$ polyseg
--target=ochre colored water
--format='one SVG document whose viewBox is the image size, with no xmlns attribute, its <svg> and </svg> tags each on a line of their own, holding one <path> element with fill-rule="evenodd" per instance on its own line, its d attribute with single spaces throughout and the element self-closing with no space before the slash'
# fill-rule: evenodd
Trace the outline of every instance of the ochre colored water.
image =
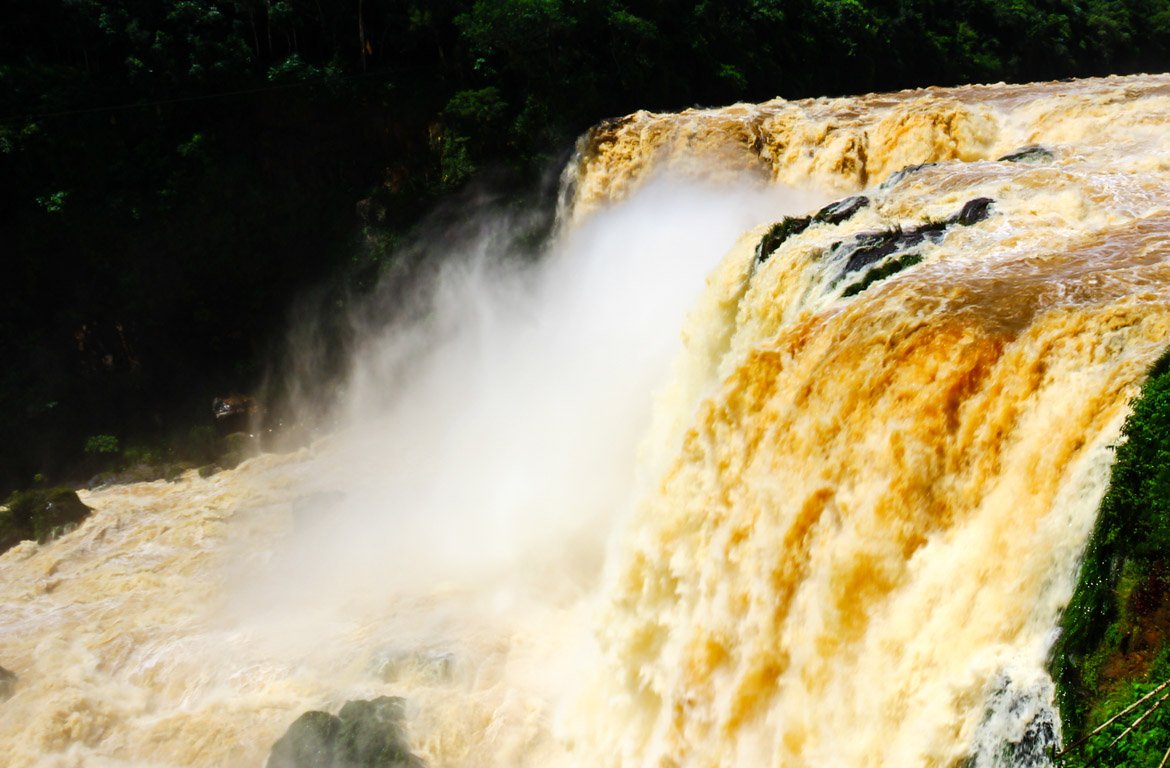
<svg viewBox="0 0 1170 768">
<path fill-rule="evenodd" d="M 754 251 L 767 226 L 747 232 L 714 269 L 683 330 L 684 345 L 641 448 L 639 496 L 615 525 L 606 554 L 543 541 L 484 578 L 396 585 L 371 578 L 347 587 L 345 604 L 322 612 L 280 547 L 297 536 L 297 505 L 310 491 L 359 488 L 371 466 L 382 472 L 405 455 L 365 465 L 371 452 L 337 438 L 293 455 L 260 457 L 229 473 L 82 493 L 96 512 L 80 529 L 48 545 L 23 544 L 0 558 L 0 663 L 21 676 L 16 696 L 0 705 L 0 753 L 8 766 L 259 766 L 272 743 L 300 712 L 379 694 L 406 695 L 415 750 L 434 766 L 954 766 L 970 755 L 985 766 L 1030 723 L 1018 710 L 1052 714 L 1044 661 L 1100 498 L 1128 403 L 1170 339 L 1170 76 L 1019 86 L 990 86 L 632 116 L 583 140 L 571 216 L 583 227 L 599 209 L 619 208 L 660 171 L 716 183 L 745 174 L 833 197 L 864 191 L 871 203 L 843 224 L 812 224 L 758 264 Z M 830 248 L 858 234 L 945 220 L 975 198 L 993 199 L 989 217 L 915 247 L 922 261 L 845 298 L 853 281 Z M 406 652 L 399 674 L 386 676 L 370 665 L 389 644 Z M 1034 143 L 1052 153 L 1029 162 L 997 162 L 995 158 Z M 882 189 L 879 184 L 907 164 L 935 162 Z"/>
</svg>

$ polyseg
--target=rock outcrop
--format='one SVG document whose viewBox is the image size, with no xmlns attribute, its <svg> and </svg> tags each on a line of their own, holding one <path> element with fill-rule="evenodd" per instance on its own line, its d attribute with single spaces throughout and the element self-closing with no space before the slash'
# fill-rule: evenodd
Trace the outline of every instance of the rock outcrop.
<svg viewBox="0 0 1170 768">
<path fill-rule="evenodd" d="M 266 765 L 267 768 L 423 768 L 425 763 L 410 752 L 404 724 L 405 714 L 405 700 L 398 697 L 380 697 L 372 700 L 356 700 L 347 702 L 336 716 L 320 711 L 310 711 L 301 715 L 274 745 Z"/>
</svg>

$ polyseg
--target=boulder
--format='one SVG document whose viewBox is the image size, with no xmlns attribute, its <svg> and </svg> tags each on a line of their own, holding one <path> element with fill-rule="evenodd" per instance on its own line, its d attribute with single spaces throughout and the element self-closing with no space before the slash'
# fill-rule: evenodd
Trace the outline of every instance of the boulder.
<svg viewBox="0 0 1170 768">
<path fill-rule="evenodd" d="M 69 532 L 88 516 L 92 510 L 81 501 L 73 489 L 65 487 L 47 489 L 36 489 L 14 492 L 0 509 L 0 553 L 25 540 L 34 540 L 43 543 Z"/>
<path fill-rule="evenodd" d="M 410 751 L 405 729 L 405 700 L 399 697 L 380 697 L 372 700 L 356 700 L 347 702 L 336 716 L 320 711 L 312 711 L 302 714 L 273 746 L 265 768 L 424 768 L 425 763 Z"/>
<path fill-rule="evenodd" d="M 295 720 L 284 735 L 274 745 L 266 764 L 267 768 L 328 768 L 337 764 L 336 750 L 341 722 L 339 717 L 320 711 L 307 711 Z"/>
<path fill-rule="evenodd" d="M 16 686 L 18 679 L 16 675 L 7 669 L 0 667 L 0 702 L 6 701 L 14 695 Z"/>
<path fill-rule="evenodd" d="M 246 459 L 256 456 L 259 452 L 260 447 L 258 438 L 251 434 L 243 432 L 235 432 L 226 435 L 219 440 L 217 444 L 218 459 L 216 463 L 223 469 L 233 469 Z"/>
<path fill-rule="evenodd" d="M 346 703 L 339 712 L 340 726 L 338 734 L 339 754 L 345 766 L 384 766 L 388 768 L 405 768 L 422 765 L 421 761 L 410 753 L 404 725 L 405 713 L 405 700 L 399 697 L 384 697 L 368 701 L 351 701 Z"/>
</svg>

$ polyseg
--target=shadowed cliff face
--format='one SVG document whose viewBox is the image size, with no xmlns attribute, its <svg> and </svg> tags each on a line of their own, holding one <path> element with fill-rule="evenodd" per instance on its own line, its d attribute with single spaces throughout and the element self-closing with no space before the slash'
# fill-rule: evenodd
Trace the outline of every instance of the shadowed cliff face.
<svg viewBox="0 0 1170 768">
<path fill-rule="evenodd" d="M 411 750 L 433 766 L 952 766 L 973 755 L 977 766 L 1033 759 L 1060 731 L 1043 662 L 1103 490 L 1126 407 L 1170 335 L 1170 78 L 1148 77 L 1027 86 L 994 86 L 629 117 L 585 137 L 561 240 L 537 268 L 497 252 L 500 224 L 485 222 L 475 245 L 450 256 L 407 325 L 366 323 L 348 384 L 333 408 L 341 430 L 294 456 L 262 456 L 226 473 L 82 493 L 93 514 L 78 530 L 46 545 L 22 544 L 0 558 L 0 662 L 20 679 L 0 721 L 0 741 L 12 766 L 256 765 L 298 714 L 352 700 L 402 695 Z M 826 208 L 847 193 L 867 200 Z"/>
</svg>

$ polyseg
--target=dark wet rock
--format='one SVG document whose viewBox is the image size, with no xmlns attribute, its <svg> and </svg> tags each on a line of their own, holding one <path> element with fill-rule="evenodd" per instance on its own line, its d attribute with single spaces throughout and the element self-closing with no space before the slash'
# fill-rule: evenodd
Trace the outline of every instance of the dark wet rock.
<svg viewBox="0 0 1170 768">
<path fill-rule="evenodd" d="M 863 278 L 847 287 L 842 294 L 845 298 L 858 294 L 873 284 L 893 275 L 909 267 L 914 266 L 922 261 L 922 256 L 915 253 L 909 253 L 889 260 L 885 263 L 866 272 Z"/>
<path fill-rule="evenodd" d="M 755 253 L 755 266 L 761 266 L 787 240 L 803 232 L 814 223 L 836 225 L 845 222 L 862 209 L 869 205 L 869 198 L 860 195 L 846 198 L 827 205 L 812 216 L 798 217 L 786 217 L 772 226 L 765 234 L 757 246 Z"/>
<path fill-rule="evenodd" d="M 859 211 L 869 205 L 870 199 L 865 196 L 859 195 L 845 198 L 830 204 L 821 209 L 813 217 L 815 221 L 832 225 L 840 224 L 850 219 Z"/>
<path fill-rule="evenodd" d="M 1037 163 L 1050 161 L 1054 159 L 1054 155 L 1052 151 L 1040 145 L 1028 145 L 997 159 L 1000 162 L 1014 162 Z"/>
<path fill-rule="evenodd" d="M 0 702 L 6 701 L 14 695 L 18 679 L 16 675 L 3 667 L 0 667 Z"/>
<path fill-rule="evenodd" d="M 64 487 L 48 489 L 33 489 L 11 493 L 0 512 L 0 553 L 25 540 L 34 540 L 43 543 L 69 532 L 87 517 L 93 511 L 81 501 L 74 490 Z"/>
<path fill-rule="evenodd" d="M 456 659 L 453 653 L 442 651 L 418 651 L 389 648 L 376 653 L 370 663 L 371 672 L 385 682 L 395 682 L 405 677 L 409 676 L 434 684 L 449 682 L 453 679 Z"/>
<path fill-rule="evenodd" d="M 350 701 L 343 706 L 338 716 L 341 722 L 338 737 L 340 753 L 345 765 L 364 766 L 415 766 L 422 765 L 421 761 L 410 753 L 404 725 L 405 713 L 405 700 L 399 697 L 380 697 L 369 701 Z"/>
<path fill-rule="evenodd" d="M 336 751 L 341 722 L 339 717 L 320 711 L 307 711 L 295 720 L 286 733 L 274 744 L 266 764 L 267 768 L 328 768 L 337 764 Z"/>
<path fill-rule="evenodd" d="M 253 396 L 234 393 L 213 399 L 212 404 L 212 411 L 217 430 L 222 434 L 252 431 L 254 419 L 260 414 L 260 406 Z"/>
<path fill-rule="evenodd" d="M 887 179 L 880 184 L 879 189 L 884 190 L 890 189 L 898 184 L 907 177 L 923 169 L 935 166 L 938 163 L 920 163 L 906 166 L 890 175 Z"/>
<path fill-rule="evenodd" d="M 757 246 L 755 253 L 755 262 L 756 266 L 762 265 L 788 239 L 803 232 L 814 220 L 810 217 L 786 217 L 782 220 L 774 224 L 765 234 Z"/>
<path fill-rule="evenodd" d="M 977 728 L 973 744 L 976 752 L 961 764 L 967 766 L 983 765 L 1010 766 L 1014 768 L 1053 768 L 1052 756 L 1059 743 L 1057 713 L 1052 705 L 1053 693 L 1052 682 L 1047 678 L 1026 684 L 1015 682 L 1005 673 L 1001 672 L 993 682 L 993 686 L 986 698 L 983 720 Z M 1103 762 L 1098 765 L 1117 764 Z"/>
<path fill-rule="evenodd" d="M 898 226 L 883 231 L 862 233 L 848 240 L 833 244 L 830 248 L 830 254 L 846 261 L 841 274 L 847 275 L 865 268 L 892 254 L 906 251 L 926 242 L 940 242 L 949 225 L 947 221 L 926 224 L 905 230 Z"/>
<path fill-rule="evenodd" d="M 337 716 L 318 711 L 305 712 L 274 745 L 266 764 L 267 768 L 423 768 L 423 761 L 411 753 L 405 729 L 405 700 L 398 697 L 381 697 L 371 700 L 347 701 Z"/>
<path fill-rule="evenodd" d="M 225 435 L 218 441 L 217 448 L 218 458 L 216 463 L 222 468 L 227 469 L 234 468 L 247 459 L 258 455 L 260 448 L 259 439 L 254 435 L 243 432 L 236 432 Z"/>
<path fill-rule="evenodd" d="M 922 224 L 908 229 L 897 226 L 882 231 L 861 233 L 829 247 L 829 256 L 844 263 L 837 281 L 886 260 L 883 264 L 872 269 L 861 279 L 848 286 L 842 294 L 846 297 L 856 295 L 874 283 L 921 262 L 922 258 L 915 250 L 923 244 L 940 242 L 948 230 L 956 226 L 969 226 L 989 218 L 994 201 L 989 198 L 976 198 L 967 202 L 958 213 L 944 220 Z M 893 260 L 886 258 L 897 255 Z"/>
<path fill-rule="evenodd" d="M 977 198 L 967 202 L 956 216 L 949 220 L 952 223 L 964 226 L 969 226 L 980 222 L 987 219 L 990 215 L 992 206 L 994 202 L 991 198 Z"/>
</svg>

